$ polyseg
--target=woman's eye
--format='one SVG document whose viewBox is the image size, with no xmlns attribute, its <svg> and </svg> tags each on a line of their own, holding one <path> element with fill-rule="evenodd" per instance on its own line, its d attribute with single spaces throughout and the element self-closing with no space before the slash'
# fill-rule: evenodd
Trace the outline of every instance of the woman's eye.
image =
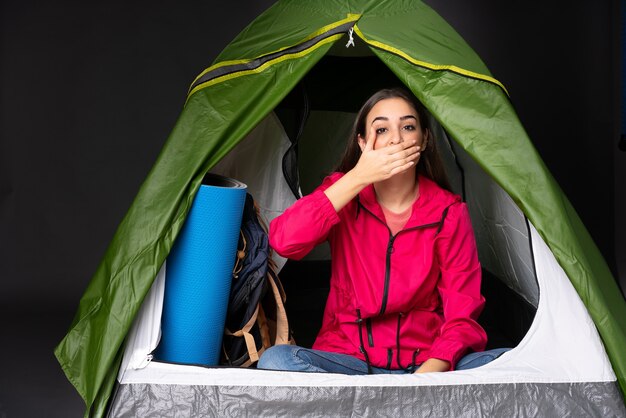
<svg viewBox="0 0 626 418">
<path fill-rule="evenodd" d="M 414 125 L 408 125 L 403 128 L 406 130 L 412 131 L 416 129 Z"/>
<path fill-rule="evenodd" d="M 377 128 L 376 130 L 376 134 L 382 134 L 386 132 L 388 130 L 385 128 Z"/>
</svg>

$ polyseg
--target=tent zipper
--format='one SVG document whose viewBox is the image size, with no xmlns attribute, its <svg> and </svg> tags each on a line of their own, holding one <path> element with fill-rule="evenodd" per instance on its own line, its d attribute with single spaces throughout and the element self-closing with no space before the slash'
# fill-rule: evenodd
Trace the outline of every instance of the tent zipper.
<svg viewBox="0 0 626 418">
<path fill-rule="evenodd" d="M 269 52 L 255 58 L 244 60 L 239 60 L 219 62 L 203 71 L 192 83 L 188 90 L 187 101 L 196 92 L 213 84 L 238 76 L 257 73 L 263 71 L 274 64 L 289 58 L 304 55 L 322 45 L 334 36 L 339 37 L 341 34 L 353 32 L 358 16 L 354 16 L 347 19 L 337 22 L 324 31 L 300 43 L 285 47 L 273 52 Z"/>
<path fill-rule="evenodd" d="M 147 355 L 146 355 L 142 362 L 137 365 L 137 369 L 142 369 L 148 366 L 148 364 L 152 361 L 154 357 L 153 354 L 149 354 Z"/>
</svg>

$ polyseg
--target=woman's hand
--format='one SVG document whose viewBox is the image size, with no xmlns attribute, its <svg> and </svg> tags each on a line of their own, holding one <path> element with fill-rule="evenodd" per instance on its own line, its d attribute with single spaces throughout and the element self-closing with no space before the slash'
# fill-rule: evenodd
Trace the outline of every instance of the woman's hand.
<svg viewBox="0 0 626 418">
<path fill-rule="evenodd" d="M 405 141 L 395 144 L 374 149 L 377 137 L 376 129 L 373 125 L 365 140 L 365 144 L 362 150 L 361 156 L 355 167 L 351 170 L 361 183 L 370 184 L 385 180 L 390 178 L 396 174 L 401 173 L 409 169 L 416 164 L 420 156 L 420 147 L 416 145 L 417 141 L 413 140 L 409 141 Z"/>
<path fill-rule="evenodd" d="M 420 146 L 415 146 L 416 141 L 407 141 L 377 149 L 373 149 L 376 141 L 376 129 L 371 127 L 368 139 L 363 148 L 362 155 L 354 168 L 347 173 L 334 184 L 324 191 L 337 213 L 364 188 L 373 183 L 390 178 L 394 175 L 405 171 L 417 163 L 420 155 Z"/>
<path fill-rule="evenodd" d="M 435 358 L 430 358 L 423 363 L 415 372 L 416 373 L 440 372 L 450 371 L 450 364 L 448 361 L 442 360 Z"/>
</svg>

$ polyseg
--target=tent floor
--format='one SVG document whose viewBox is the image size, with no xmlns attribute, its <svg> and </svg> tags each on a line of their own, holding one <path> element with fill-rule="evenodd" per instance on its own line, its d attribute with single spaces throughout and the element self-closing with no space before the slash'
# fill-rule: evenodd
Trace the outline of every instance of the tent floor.
<svg viewBox="0 0 626 418">
<path fill-rule="evenodd" d="M 280 278 L 287 295 L 286 308 L 292 333 L 297 344 L 306 347 L 311 347 L 321 326 L 324 307 L 329 290 L 330 263 L 326 261 L 300 261 L 296 262 L 289 260 L 281 272 Z M 535 308 L 529 304 L 489 272 L 483 270 L 482 293 L 487 301 L 485 308 L 479 319 L 480 323 L 488 334 L 488 342 L 487 349 L 503 347 L 514 347 L 519 343 L 529 329 L 535 314 Z"/>
</svg>

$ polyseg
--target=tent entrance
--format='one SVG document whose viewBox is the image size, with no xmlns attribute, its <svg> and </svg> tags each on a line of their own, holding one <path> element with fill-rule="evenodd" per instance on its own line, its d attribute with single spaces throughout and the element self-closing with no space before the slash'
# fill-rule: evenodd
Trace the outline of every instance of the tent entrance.
<svg viewBox="0 0 626 418">
<path fill-rule="evenodd" d="M 434 118 L 432 124 L 436 139 L 453 188 L 469 205 L 483 267 L 483 293 L 488 300 L 480 321 L 489 335 L 489 347 L 516 346 L 532 324 L 538 301 L 538 287 L 533 265 L 529 228 L 523 215 L 508 196 L 447 134 Z M 401 86 L 402 82 L 375 56 L 340 56 L 326 55 L 285 98 L 274 110 L 289 139 L 289 146 L 282 160 L 282 171 L 292 193 L 296 196 L 309 194 L 332 171 L 342 154 L 357 111 L 370 95 L 381 88 Z M 300 345 L 311 346 L 319 328 L 329 288 L 330 269 L 329 265 L 330 253 L 325 244 L 315 249 L 301 262 L 289 261 L 281 272 L 281 278 L 288 294 L 287 308 L 296 340 Z"/>
</svg>

